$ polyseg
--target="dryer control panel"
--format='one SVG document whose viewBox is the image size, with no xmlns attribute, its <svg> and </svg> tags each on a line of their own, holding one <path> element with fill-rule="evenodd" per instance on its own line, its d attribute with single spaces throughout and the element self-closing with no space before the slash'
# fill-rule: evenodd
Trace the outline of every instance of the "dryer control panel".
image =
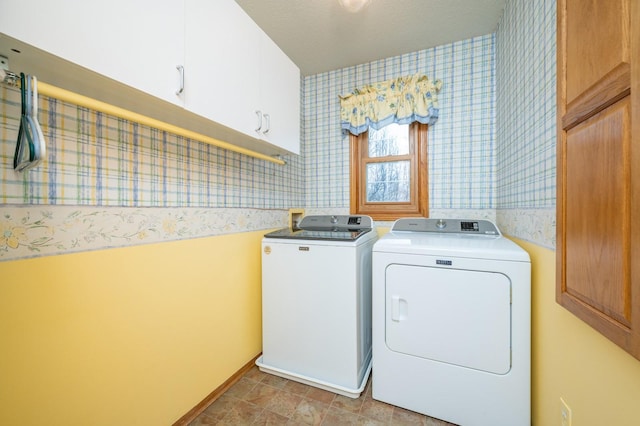
<svg viewBox="0 0 640 426">
<path fill-rule="evenodd" d="M 502 235 L 494 223 L 488 220 L 460 219 L 442 219 L 420 218 L 403 218 L 396 221 L 392 228 L 391 232 L 427 232 L 453 234 L 482 235 L 499 236 Z"/>
</svg>

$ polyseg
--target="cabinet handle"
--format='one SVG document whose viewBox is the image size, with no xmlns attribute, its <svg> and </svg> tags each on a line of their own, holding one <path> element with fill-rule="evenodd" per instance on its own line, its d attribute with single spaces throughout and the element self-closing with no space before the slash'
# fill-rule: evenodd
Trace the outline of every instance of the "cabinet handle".
<svg viewBox="0 0 640 426">
<path fill-rule="evenodd" d="M 255 112 L 258 117 L 258 127 L 254 130 L 259 133 L 262 127 L 262 118 L 263 116 L 262 111 L 258 110 L 255 111 Z"/>
<path fill-rule="evenodd" d="M 265 121 L 266 123 L 266 127 L 262 132 L 265 136 L 270 130 L 270 114 L 264 114 Z"/>
<path fill-rule="evenodd" d="M 176 95 L 180 96 L 183 93 L 184 89 L 184 66 L 180 65 L 177 65 L 176 68 L 178 70 L 180 79 L 179 82 L 179 88 L 177 92 L 176 90 Z"/>
</svg>

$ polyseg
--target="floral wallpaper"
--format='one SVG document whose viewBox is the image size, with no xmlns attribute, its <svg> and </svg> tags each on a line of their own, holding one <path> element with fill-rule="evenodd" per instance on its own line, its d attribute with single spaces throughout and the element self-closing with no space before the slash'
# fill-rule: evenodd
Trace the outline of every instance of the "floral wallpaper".
<svg viewBox="0 0 640 426">
<path fill-rule="evenodd" d="M 193 208 L 125 208 L 79 206 L 17 206 L 0 208 L 0 261 L 40 256 L 127 246 L 137 244 L 144 244 L 259 230 L 286 227 L 288 222 L 288 210 L 243 209 L 223 208 L 215 209 Z"/>
</svg>

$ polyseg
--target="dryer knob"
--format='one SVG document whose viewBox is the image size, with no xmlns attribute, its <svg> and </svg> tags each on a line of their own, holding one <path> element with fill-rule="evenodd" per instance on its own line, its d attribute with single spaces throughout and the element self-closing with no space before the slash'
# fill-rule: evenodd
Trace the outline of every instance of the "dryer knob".
<svg viewBox="0 0 640 426">
<path fill-rule="evenodd" d="M 444 229 L 446 226 L 446 221 L 442 219 L 439 219 L 436 223 L 436 227 L 439 229 Z"/>
<path fill-rule="evenodd" d="M 330 220 L 332 224 L 336 224 L 338 221 L 338 217 L 334 215 L 332 215 Z"/>
</svg>

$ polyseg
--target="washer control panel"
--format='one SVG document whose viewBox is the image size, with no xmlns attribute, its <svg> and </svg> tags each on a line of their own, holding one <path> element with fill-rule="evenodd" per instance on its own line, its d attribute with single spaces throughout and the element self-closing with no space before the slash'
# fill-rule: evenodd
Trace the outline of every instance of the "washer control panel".
<svg viewBox="0 0 640 426">
<path fill-rule="evenodd" d="M 453 234 L 484 235 L 499 236 L 501 234 L 495 224 L 488 220 L 444 219 L 416 218 L 403 218 L 396 221 L 392 228 L 391 232 L 428 232 Z"/>
<path fill-rule="evenodd" d="M 363 215 L 310 215 L 302 218 L 298 226 L 301 229 L 316 230 L 352 230 L 371 229 L 373 226 L 373 221 L 369 216 Z"/>
</svg>

